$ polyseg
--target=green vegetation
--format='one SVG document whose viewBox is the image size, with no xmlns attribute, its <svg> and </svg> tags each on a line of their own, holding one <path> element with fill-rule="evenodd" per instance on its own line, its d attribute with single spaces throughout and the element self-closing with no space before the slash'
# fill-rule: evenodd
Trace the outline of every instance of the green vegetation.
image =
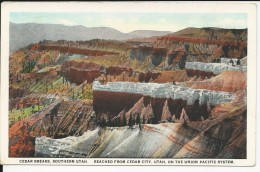
<svg viewBox="0 0 260 172">
<path fill-rule="evenodd" d="M 150 61 L 149 62 L 149 58 L 147 58 L 147 59 L 142 62 L 141 62 L 136 59 L 131 60 L 130 62 L 131 68 L 135 71 L 143 72 L 147 72 L 148 68 L 149 70 L 153 68 L 154 68 L 154 67 Z"/>
<path fill-rule="evenodd" d="M 34 68 L 36 64 L 36 61 L 26 61 L 28 62 L 23 62 L 22 66 L 22 70 L 21 73 L 30 73 Z"/>
<path fill-rule="evenodd" d="M 40 111 L 44 106 L 42 106 L 32 105 L 32 106 L 25 108 L 17 110 L 17 109 L 9 111 L 9 120 L 10 122 L 9 127 L 13 125 L 15 123 L 22 120 L 36 112 Z"/>
<path fill-rule="evenodd" d="M 126 53 L 122 53 L 118 55 L 104 56 L 93 57 L 89 57 L 85 59 L 84 60 L 84 61 L 89 62 L 91 62 L 99 64 L 105 66 L 103 67 L 116 66 L 125 66 L 129 65 L 128 61 L 128 57 Z"/>
</svg>

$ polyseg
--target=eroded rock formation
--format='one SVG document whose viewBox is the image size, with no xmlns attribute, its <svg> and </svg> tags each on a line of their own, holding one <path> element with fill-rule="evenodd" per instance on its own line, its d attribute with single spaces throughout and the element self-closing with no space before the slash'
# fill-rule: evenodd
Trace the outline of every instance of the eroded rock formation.
<svg viewBox="0 0 260 172">
<path fill-rule="evenodd" d="M 54 138 L 63 138 L 72 135 L 81 135 L 88 130 L 92 130 L 97 127 L 95 122 L 96 116 L 92 109 L 92 106 L 83 103 L 79 101 L 71 102 L 58 100 L 47 106 L 40 111 L 35 113 L 28 117 L 22 120 L 15 123 L 9 130 L 9 155 L 12 157 L 34 157 L 34 141 L 35 137 L 40 136 L 46 136 Z"/>
<path fill-rule="evenodd" d="M 185 83 L 192 88 L 197 89 L 203 89 L 214 90 L 230 92 L 235 92 L 237 91 L 246 89 L 247 85 L 247 78 L 246 73 L 245 73 L 238 71 L 226 71 L 221 74 L 210 79 L 202 81 L 190 82 Z"/>
<path fill-rule="evenodd" d="M 157 123 L 161 121 L 165 121 L 169 116 L 169 113 L 167 116 L 166 108 L 169 108 L 170 116 L 169 120 L 172 120 L 172 118 L 180 119 L 181 112 L 184 107 L 187 113 L 189 118 L 194 121 L 197 120 L 201 120 L 201 117 L 207 119 L 211 111 L 208 111 L 208 104 L 211 108 L 219 104 L 231 101 L 235 96 L 231 93 L 214 91 L 206 90 L 200 90 L 192 89 L 185 87 L 168 84 L 144 83 L 115 82 L 102 85 L 96 80 L 93 85 L 94 94 L 93 99 L 93 107 L 97 114 L 109 113 L 111 118 L 117 116 L 121 111 L 126 110 L 126 118 L 129 119 L 131 114 L 135 120 L 138 116 L 142 119 L 148 120 L 152 123 Z M 143 111 L 147 111 L 148 106 L 152 112 L 150 117 L 144 116 Z"/>
<path fill-rule="evenodd" d="M 40 45 L 38 49 L 42 51 L 45 50 L 56 50 L 63 53 L 78 54 L 80 54 L 90 56 L 96 56 L 111 55 L 118 54 L 114 52 L 112 52 L 99 50 L 85 49 L 78 48 L 74 47 L 64 46 L 48 45 Z"/>
</svg>

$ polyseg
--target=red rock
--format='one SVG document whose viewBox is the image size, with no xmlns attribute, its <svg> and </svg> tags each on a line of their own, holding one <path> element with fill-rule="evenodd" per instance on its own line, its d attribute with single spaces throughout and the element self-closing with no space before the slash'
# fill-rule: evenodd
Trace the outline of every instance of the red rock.
<svg viewBox="0 0 260 172">
<path fill-rule="evenodd" d="M 189 78 L 185 70 L 177 70 L 175 71 L 162 71 L 158 78 L 156 78 L 153 82 L 159 83 L 176 82 L 183 82 L 188 80 Z"/>
<path fill-rule="evenodd" d="M 195 101 L 195 105 L 187 105 L 186 100 L 177 100 L 162 98 L 154 98 L 147 96 L 143 96 L 139 94 L 127 93 L 118 92 L 100 91 L 95 91 L 94 89 L 93 96 L 93 105 L 94 109 L 97 114 L 103 114 L 101 113 L 111 114 L 112 118 L 118 115 L 122 110 L 126 111 L 126 118 L 128 119 L 131 115 L 136 118 L 138 114 L 142 119 L 144 115 L 146 121 L 150 119 L 150 123 L 157 123 L 166 119 L 170 116 L 174 116 L 178 119 L 180 119 L 182 109 L 184 108 L 188 116 L 191 121 L 200 121 L 202 115 L 205 120 L 209 115 L 207 104 L 203 105 L 199 105 L 199 101 Z M 169 109 L 167 111 L 165 106 Z"/>
<path fill-rule="evenodd" d="M 193 76 L 201 77 L 201 79 L 203 79 L 208 78 L 208 79 L 214 76 L 217 76 L 212 72 L 207 72 L 198 70 L 186 69 L 185 70 L 186 72 L 188 77 L 195 77 Z"/>
<path fill-rule="evenodd" d="M 57 138 L 61 138 L 66 137 L 70 135 L 80 135 L 84 132 L 91 129 L 91 130 L 96 128 L 96 124 L 94 124 L 91 115 L 93 111 L 92 107 L 83 103 L 79 101 L 75 102 L 66 102 L 64 101 L 59 104 L 54 103 L 47 107 L 43 110 L 38 113 L 28 117 L 20 121 L 16 122 L 13 126 L 9 128 L 9 157 L 34 157 L 34 149 L 35 137 L 42 136 L 52 137 Z"/>
<path fill-rule="evenodd" d="M 153 72 L 149 71 L 145 73 L 140 72 L 142 73 L 139 73 L 138 80 L 140 82 L 151 82 L 149 81 L 154 80 L 160 76 L 160 73 L 158 72 Z"/>
<path fill-rule="evenodd" d="M 161 121 L 169 121 L 167 120 L 172 119 L 172 115 L 169 109 L 168 104 L 168 100 L 166 100 L 164 104 L 164 105 L 162 113 Z"/>
<path fill-rule="evenodd" d="M 132 76 L 133 72 L 133 69 L 131 68 L 123 67 L 111 66 L 107 68 L 106 69 L 106 75 L 119 75 L 123 73 L 123 72 L 127 72 L 125 73 L 129 76 Z"/>
<path fill-rule="evenodd" d="M 116 116 L 124 109 L 127 111 L 134 106 L 134 105 L 137 101 L 141 99 L 142 95 L 138 94 L 125 93 L 117 92 L 99 91 L 95 91 L 94 89 L 93 94 L 93 107 L 95 111 L 98 115 L 100 113 L 104 113 L 108 112 Z"/>
<path fill-rule="evenodd" d="M 114 55 L 119 53 L 98 50 L 84 49 L 74 47 L 62 46 L 46 45 L 40 45 L 39 48 L 39 50 L 43 51 L 44 50 L 55 50 L 59 51 L 63 53 L 78 54 L 80 54 L 90 56 L 97 56 L 110 55 Z"/>
<path fill-rule="evenodd" d="M 246 73 L 243 73 L 239 71 L 225 71 L 225 72 L 210 79 L 198 82 L 187 82 L 186 84 L 192 88 L 197 89 L 206 89 L 219 91 L 234 92 L 245 89 L 247 85 Z"/>
<path fill-rule="evenodd" d="M 62 64 L 61 69 L 62 75 L 66 78 L 71 82 L 78 84 L 81 84 L 87 80 L 88 83 L 92 83 L 96 77 L 97 78 L 101 75 L 100 68 L 101 70 L 101 66 L 97 64 L 89 62 L 71 61 L 66 61 Z"/>
</svg>

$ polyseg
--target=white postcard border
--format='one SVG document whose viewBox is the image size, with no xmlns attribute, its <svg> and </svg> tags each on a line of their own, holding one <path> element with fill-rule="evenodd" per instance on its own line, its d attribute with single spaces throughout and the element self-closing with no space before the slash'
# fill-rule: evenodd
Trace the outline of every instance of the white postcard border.
<svg viewBox="0 0 260 172">
<path fill-rule="evenodd" d="M 248 90 L 247 101 L 247 159 L 232 159 L 234 163 L 230 164 L 194 164 L 190 163 L 162 164 L 155 164 L 153 159 L 141 159 L 135 158 L 135 160 L 149 160 L 153 161 L 153 164 L 123 163 L 125 164 L 107 163 L 99 163 L 95 164 L 93 160 L 102 160 L 102 158 L 87 158 L 81 160 L 88 160 L 90 163 L 61 163 L 57 164 L 49 163 L 29 163 L 32 164 L 63 165 L 183 165 L 187 166 L 191 165 L 228 166 L 255 166 L 256 134 L 256 5 L 252 3 L 231 2 L 227 3 L 223 2 L 209 2 L 205 3 L 201 2 L 125 2 L 92 2 L 88 3 L 82 2 L 41 2 L 41 4 L 34 2 L 5 2 L 1 4 L 1 60 L 1 103 L 0 101 L 1 111 L 0 119 L 1 123 L 0 128 L 1 139 L 0 146 L 1 152 L 0 156 L 1 164 L 26 164 L 24 163 L 18 162 L 22 160 L 51 160 L 49 161 L 57 160 L 57 158 L 8 158 L 8 101 L 9 79 L 8 80 L 9 68 L 9 12 L 65 12 L 82 12 L 86 11 L 91 12 L 96 12 L 100 11 L 105 12 L 146 12 L 167 12 L 172 11 L 176 13 L 181 13 L 185 12 L 194 13 L 248 13 L 248 63 L 247 90 Z M 184 160 L 196 160 L 200 161 L 205 159 L 181 159 Z M 118 160 L 115 158 L 103 159 L 106 160 Z M 122 160 L 132 160 L 127 158 L 119 158 Z M 176 160 L 174 159 L 157 159 L 160 160 Z M 223 160 L 221 159 L 206 159 L 208 160 Z M 68 160 L 73 160 L 73 158 L 65 158 Z M 76 158 L 75 161 L 80 159 Z"/>
</svg>

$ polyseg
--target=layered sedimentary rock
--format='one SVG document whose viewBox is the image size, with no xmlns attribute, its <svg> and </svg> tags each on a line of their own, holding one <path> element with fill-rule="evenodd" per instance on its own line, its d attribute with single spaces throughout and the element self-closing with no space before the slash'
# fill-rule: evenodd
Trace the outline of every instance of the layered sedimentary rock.
<svg viewBox="0 0 260 172">
<path fill-rule="evenodd" d="M 163 123 L 155 125 L 146 124 L 139 126 L 135 125 L 133 128 L 125 127 L 118 127 L 96 128 L 95 130 L 85 132 L 82 136 L 76 137 L 69 137 L 62 139 L 53 139 L 45 137 L 36 137 L 35 157 L 74 157 L 119 158 L 221 158 L 226 159 L 243 158 L 247 158 L 246 141 L 246 121 L 247 117 L 246 108 L 246 91 L 241 91 L 236 94 L 234 99 L 230 102 L 218 105 L 212 110 L 213 114 L 211 118 L 203 121 L 191 121 L 184 124 L 180 123 Z M 135 108 L 136 110 L 140 109 L 146 102 L 143 98 Z M 168 101 L 163 109 L 166 114 L 170 112 L 167 109 Z M 145 113 L 149 113 L 148 109 Z"/>
<path fill-rule="evenodd" d="M 64 70 L 72 67 L 82 69 L 100 69 L 101 67 L 101 66 L 95 63 L 90 62 L 86 62 L 80 61 L 73 60 L 69 61 L 66 61 L 62 63 L 61 70 Z"/>
<path fill-rule="evenodd" d="M 203 104 L 207 102 L 208 100 L 210 104 L 214 105 L 222 103 L 227 102 L 233 99 L 233 94 L 225 92 L 205 90 L 193 89 L 186 87 L 179 86 L 170 84 L 145 83 L 137 83 L 123 82 L 119 82 L 107 83 L 106 85 L 102 85 L 97 81 L 96 80 L 93 84 L 93 90 L 96 91 L 113 92 L 124 93 L 128 93 L 139 94 L 145 96 L 149 96 L 155 98 L 170 98 L 174 100 L 178 99 L 187 100 L 187 104 L 191 105 L 195 103 L 196 100 L 199 100 L 199 104 Z"/>
<path fill-rule="evenodd" d="M 234 95 L 231 93 L 216 91 L 193 89 L 185 87 L 169 84 L 145 83 L 139 83 L 119 82 L 107 83 L 106 85 L 102 85 L 96 80 L 93 85 L 93 108 L 97 114 L 104 113 L 108 113 L 112 115 L 112 117 L 117 116 L 121 111 L 126 110 L 126 117 L 128 120 L 131 114 L 135 119 L 137 116 L 144 117 L 142 112 L 147 110 L 150 106 L 150 111 L 152 111 L 151 117 L 147 118 L 145 117 L 145 121 L 150 120 L 151 123 L 157 123 L 166 120 L 163 108 L 167 105 L 167 107 L 171 113 L 171 118 L 174 116 L 179 119 L 183 108 L 187 111 L 188 115 L 191 120 L 200 120 L 202 115 L 205 119 L 209 116 L 208 105 L 212 107 L 216 106 L 216 105 L 230 101 L 234 98 Z"/>
<path fill-rule="evenodd" d="M 96 56 L 109 55 L 113 55 L 118 53 L 112 52 L 99 50 L 85 49 L 78 48 L 74 47 L 64 46 L 48 45 L 40 45 L 38 49 L 41 50 L 54 50 L 59 51 L 63 53 L 78 54 L 80 54 L 90 56 Z"/>
<path fill-rule="evenodd" d="M 185 70 L 187 74 L 187 76 L 192 77 L 200 77 L 202 80 L 211 78 L 212 77 L 217 75 L 215 74 L 214 73 L 209 71 L 205 71 L 190 69 L 185 69 Z"/>
<path fill-rule="evenodd" d="M 145 73 L 140 72 L 142 73 L 139 73 L 138 77 L 138 81 L 141 82 L 149 82 L 154 80 L 161 74 L 158 72 L 153 72 L 149 71 Z"/>
<path fill-rule="evenodd" d="M 245 73 L 238 71 L 226 71 L 221 74 L 210 79 L 202 81 L 190 82 L 184 83 L 187 85 L 192 88 L 197 89 L 202 89 L 215 90 L 229 92 L 235 92 L 237 91 L 246 89 L 247 85 L 247 78 L 246 73 Z"/>
<path fill-rule="evenodd" d="M 87 81 L 88 83 L 92 83 L 95 79 L 96 78 L 100 76 L 100 74 L 101 74 L 99 69 L 84 69 L 70 68 L 68 71 L 68 79 L 70 82 L 78 84 L 78 85 L 84 83 L 82 82 Z"/>
<path fill-rule="evenodd" d="M 132 59 L 136 59 L 140 61 L 144 61 L 147 57 L 150 57 L 151 61 L 151 62 L 154 66 L 158 66 L 165 58 L 167 54 L 167 49 L 165 48 L 159 48 L 143 46 L 139 46 L 137 47 L 133 47 L 130 52 L 130 58 Z"/>
<path fill-rule="evenodd" d="M 9 155 L 12 157 L 34 157 L 34 142 L 35 137 L 40 136 L 46 136 L 54 138 L 63 138 L 72 135 L 82 135 L 86 130 L 92 130 L 97 127 L 94 121 L 96 116 L 93 110 L 92 106 L 86 104 L 80 101 L 73 102 L 56 100 L 52 103 L 41 110 L 22 120 L 15 123 L 9 130 Z"/>
<path fill-rule="evenodd" d="M 176 47 L 168 52 L 167 57 L 166 66 L 165 64 L 165 69 L 169 69 L 168 70 L 177 68 L 184 69 L 185 65 L 185 63 L 187 56 L 187 51 L 186 53 L 185 48 L 177 46 L 178 47 Z"/>
<path fill-rule="evenodd" d="M 193 128 L 188 125 L 184 125 L 180 123 L 167 123 L 155 125 L 151 125 L 147 124 L 143 125 L 141 131 L 137 126 L 133 129 L 129 129 L 125 127 L 101 130 L 100 127 L 93 131 L 89 131 L 78 137 L 70 137 L 58 140 L 44 137 L 36 138 L 36 157 L 74 157 L 109 158 L 225 158 L 246 158 L 246 144 L 237 144 L 242 143 L 246 140 L 242 133 L 241 137 L 234 139 L 238 128 L 243 128 L 242 122 L 237 123 L 237 120 L 231 120 L 228 118 L 202 132 Z"/>
<path fill-rule="evenodd" d="M 31 95 L 23 97 L 24 98 L 18 98 L 10 99 L 9 102 L 9 110 L 12 110 L 13 108 L 18 109 L 25 108 L 34 105 L 42 105 L 53 102 L 56 98 L 57 100 L 57 96 L 53 94 L 49 94 L 45 95 L 41 94 L 31 94 Z"/>
<path fill-rule="evenodd" d="M 155 43 L 160 46 L 167 47 L 171 47 L 175 45 L 181 46 L 185 47 L 186 50 L 193 58 L 203 60 L 203 56 L 205 58 L 212 59 L 219 58 L 223 56 L 230 58 L 240 58 L 246 55 L 247 51 L 247 29 L 230 29 L 208 28 L 194 28 L 190 27 L 179 31 L 175 33 L 158 38 Z"/>
<path fill-rule="evenodd" d="M 115 77 L 124 74 L 130 77 L 133 75 L 133 70 L 132 68 L 115 66 L 105 67 L 95 63 L 71 60 L 72 61 L 66 61 L 62 64 L 61 68 L 61 72 L 64 77 L 68 80 L 73 83 L 80 84 L 84 83 L 86 81 L 89 83 L 91 83 L 96 79 L 100 77 L 102 73 L 103 74 L 106 75 L 105 78 L 100 78 L 102 80 L 106 80 L 109 78 L 106 76 L 111 76 Z"/>
<path fill-rule="evenodd" d="M 89 83 L 91 83 L 102 74 L 101 73 L 102 66 L 99 65 L 94 63 L 90 63 L 75 61 L 65 61 L 62 65 L 61 70 L 62 68 L 62 75 L 68 80 L 73 83 L 80 84 L 84 83 L 86 81 Z"/>
<path fill-rule="evenodd" d="M 123 73 L 124 71 L 128 76 L 132 76 L 133 74 L 133 69 L 131 68 L 124 67 L 110 66 L 111 67 L 107 67 L 105 70 L 106 75 L 119 75 Z"/>
<path fill-rule="evenodd" d="M 170 83 L 177 82 L 181 82 L 188 81 L 190 79 L 188 75 L 187 75 L 188 73 L 184 70 L 178 70 L 174 71 L 162 71 L 159 76 L 155 79 L 154 78 L 153 82 L 158 83 L 165 83 L 172 82 Z"/>
<path fill-rule="evenodd" d="M 212 72 L 214 74 L 219 74 L 225 71 L 246 71 L 246 68 L 239 66 L 233 66 L 223 63 L 209 63 L 193 62 L 186 62 L 185 69 L 196 70 L 198 70 L 206 72 Z"/>
</svg>

